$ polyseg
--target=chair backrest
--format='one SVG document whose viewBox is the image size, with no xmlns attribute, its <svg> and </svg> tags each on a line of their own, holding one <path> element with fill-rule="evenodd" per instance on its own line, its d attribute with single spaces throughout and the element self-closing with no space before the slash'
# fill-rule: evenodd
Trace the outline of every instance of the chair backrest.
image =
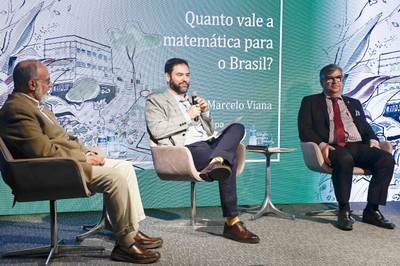
<svg viewBox="0 0 400 266">
<path fill-rule="evenodd" d="M 307 167 L 311 170 L 317 172 L 331 174 L 332 172 L 332 168 L 326 164 L 323 158 L 321 151 L 319 147 L 316 143 L 312 142 L 300 142 L 304 161 Z M 367 170 L 359 167 L 353 167 L 353 175 L 369 175 L 372 173 Z M 391 143 L 383 140 L 380 144 L 381 149 L 385 150 L 392 153 L 393 149 Z"/>
<path fill-rule="evenodd" d="M 87 197 L 92 194 L 87 187 L 83 170 L 80 164 L 77 160 L 72 158 L 60 157 L 25 159 L 14 159 L 7 147 L 2 138 L 0 138 L 0 169 L 2 177 L 6 184 L 10 186 L 15 197 L 15 200 L 20 202 L 29 201 L 54 200 L 72 198 Z"/>
<path fill-rule="evenodd" d="M 11 184 L 13 177 L 12 179 L 12 174 L 10 171 L 9 162 L 13 160 L 13 158 L 11 154 L 5 144 L 1 137 L 0 140 L 0 170 L 2 174 L 2 177 L 6 184 L 8 184 L 11 188 L 12 182 Z"/>
<path fill-rule="evenodd" d="M 149 143 L 153 159 L 154 167 L 160 179 L 165 180 L 183 181 L 200 182 L 205 181 L 200 177 L 200 173 L 196 170 L 191 153 L 187 147 L 177 146 L 158 146 L 152 139 L 148 134 Z M 241 143 L 238 148 L 236 155 L 238 163 L 237 171 L 237 175 L 241 174 L 244 168 L 245 162 L 245 146 Z"/>
</svg>

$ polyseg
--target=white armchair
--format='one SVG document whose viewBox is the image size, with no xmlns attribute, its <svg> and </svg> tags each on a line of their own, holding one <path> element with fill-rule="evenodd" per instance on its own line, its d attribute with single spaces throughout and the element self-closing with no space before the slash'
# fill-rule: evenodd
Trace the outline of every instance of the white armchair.
<svg viewBox="0 0 400 266">
<path fill-rule="evenodd" d="M 172 181 L 187 181 L 191 182 L 191 219 L 190 224 L 193 228 L 197 225 L 208 225 L 214 223 L 207 219 L 203 219 L 197 218 L 196 209 L 196 191 L 195 186 L 197 182 L 205 182 L 200 176 L 194 165 L 192 156 L 188 148 L 177 146 L 158 146 L 149 136 L 149 141 L 155 170 L 160 179 Z M 237 177 L 241 174 L 244 168 L 246 151 L 245 150 L 245 146 L 241 143 L 237 149 L 236 156 L 238 162 L 237 173 Z"/>
<path fill-rule="evenodd" d="M 332 168 L 326 164 L 323 158 L 321 151 L 319 147 L 316 143 L 312 142 L 301 142 L 301 147 L 305 164 L 311 170 L 316 172 L 328 174 L 332 174 Z M 334 214 L 337 215 L 337 209 L 330 210 L 318 211 L 313 211 L 305 214 L 309 216 L 326 215 L 330 215 Z M 353 167 L 353 175 L 371 175 L 372 173 L 365 169 L 358 167 Z M 381 149 L 385 150 L 392 153 L 393 149 L 391 143 L 383 140 L 380 144 Z"/>
</svg>

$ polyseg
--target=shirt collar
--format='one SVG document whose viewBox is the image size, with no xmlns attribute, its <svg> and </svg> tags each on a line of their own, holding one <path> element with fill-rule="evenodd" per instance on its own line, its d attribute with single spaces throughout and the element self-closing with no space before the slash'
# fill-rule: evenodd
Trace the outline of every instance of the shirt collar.
<svg viewBox="0 0 400 266">
<path fill-rule="evenodd" d="M 171 93 L 174 97 L 177 103 L 183 102 L 189 100 L 189 98 L 186 93 L 184 97 L 185 98 L 182 98 L 177 95 L 170 90 L 172 89 L 168 89 L 169 93 Z"/>
<path fill-rule="evenodd" d="M 335 97 L 328 96 L 325 92 L 324 94 L 327 99 L 331 99 Z M 336 98 L 343 100 L 342 96 L 341 95 L 337 97 Z"/>
<path fill-rule="evenodd" d="M 38 100 L 24 93 L 20 93 L 32 101 L 37 104 L 37 106 L 39 109 L 43 107 L 42 103 L 41 105 L 40 102 Z"/>
</svg>

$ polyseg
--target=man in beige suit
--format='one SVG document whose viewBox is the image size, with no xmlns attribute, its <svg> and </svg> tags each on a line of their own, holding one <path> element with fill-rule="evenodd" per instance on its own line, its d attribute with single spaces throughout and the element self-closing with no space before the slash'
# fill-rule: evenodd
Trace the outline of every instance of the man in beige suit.
<svg viewBox="0 0 400 266">
<path fill-rule="evenodd" d="M 53 114 L 44 104 L 49 89 L 52 85 L 48 71 L 42 63 L 30 60 L 26 60 L 17 64 L 13 73 L 14 89 L 0 110 L 0 134 L 12 154 L 16 158 L 65 157 L 73 157 L 80 162 L 84 170 L 89 189 L 94 192 L 103 193 L 105 206 L 108 217 L 108 225 L 113 232 L 116 240 L 116 244 L 111 254 L 111 259 L 135 263 L 149 263 L 157 261 L 160 257 L 160 252 L 149 249 L 162 246 L 162 239 L 150 237 L 139 231 L 139 222 L 145 218 L 135 172 L 131 164 L 126 161 L 106 159 L 101 155 L 91 151 L 79 143 L 76 137 L 66 132 L 60 125 Z"/>
</svg>

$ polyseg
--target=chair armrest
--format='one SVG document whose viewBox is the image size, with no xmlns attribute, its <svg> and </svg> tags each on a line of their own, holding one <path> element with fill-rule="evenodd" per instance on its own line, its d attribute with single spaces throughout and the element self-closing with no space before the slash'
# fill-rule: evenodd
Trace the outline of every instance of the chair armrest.
<svg viewBox="0 0 400 266">
<path fill-rule="evenodd" d="M 242 143 L 240 143 L 236 152 L 236 158 L 238 163 L 236 175 L 238 176 L 243 172 L 245 164 L 246 156 L 246 149 L 244 144 Z"/>
<path fill-rule="evenodd" d="M 383 141 L 379 143 L 381 149 L 386 151 L 390 153 L 394 152 L 393 151 L 393 147 L 392 144 L 388 141 Z"/>
<path fill-rule="evenodd" d="M 331 174 L 332 173 L 332 169 L 326 164 L 323 158 L 321 151 L 319 147 L 316 143 L 310 142 L 300 142 L 301 145 L 303 157 L 305 163 L 308 168 L 313 171 Z"/>
<path fill-rule="evenodd" d="M 199 174 L 194 165 L 192 156 L 188 148 L 184 147 L 176 146 L 151 146 L 151 151 L 153 159 L 154 166 L 157 173 L 162 180 L 186 181 L 196 181 L 194 182 L 205 181 L 200 178 Z"/>
<path fill-rule="evenodd" d="M 28 201 L 53 200 L 83 197 L 87 197 L 92 194 L 87 187 L 84 173 L 80 164 L 76 159 L 63 157 L 53 157 L 49 158 L 21 159 L 8 160 L 10 171 L 12 178 L 7 179 L 12 182 L 10 184 L 17 201 Z"/>
<path fill-rule="evenodd" d="M 300 142 L 301 145 L 304 161 L 308 168 L 313 171 L 330 174 L 332 173 L 332 168 L 327 165 L 324 161 L 321 151 L 319 147 L 316 143 L 310 142 Z M 393 149 L 392 144 L 387 141 L 383 141 L 379 143 L 381 149 L 392 153 Z M 371 174 L 370 172 L 364 169 L 358 167 L 354 167 L 353 174 Z"/>
</svg>

